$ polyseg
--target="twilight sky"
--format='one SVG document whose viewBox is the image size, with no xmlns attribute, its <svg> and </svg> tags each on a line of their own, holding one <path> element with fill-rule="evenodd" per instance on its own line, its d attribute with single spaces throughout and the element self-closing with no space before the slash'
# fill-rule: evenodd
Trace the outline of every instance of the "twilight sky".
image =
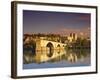
<svg viewBox="0 0 100 80">
<path fill-rule="evenodd" d="M 41 11 L 37 11 L 23 10 L 23 27 L 24 33 L 48 33 L 63 34 L 63 35 L 73 32 L 77 33 L 81 32 L 87 34 L 85 35 L 89 35 L 90 33 L 90 28 L 91 24 L 90 26 L 91 15 L 87 13 L 73 13 L 65 12 L 67 13 L 61 12 L 57 12 Z"/>
</svg>

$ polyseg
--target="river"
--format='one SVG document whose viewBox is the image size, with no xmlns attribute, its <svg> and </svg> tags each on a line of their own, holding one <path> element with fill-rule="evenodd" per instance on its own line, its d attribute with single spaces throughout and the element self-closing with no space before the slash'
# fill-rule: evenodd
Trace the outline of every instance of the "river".
<svg viewBox="0 0 100 80">
<path fill-rule="evenodd" d="M 33 55 L 29 53 L 24 54 L 25 57 L 27 57 L 26 60 L 23 58 L 23 69 L 32 69 L 47 68 L 53 68 L 68 67 L 75 67 L 90 66 L 91 65 L 90 60 L 91 60 L 90 57 L 91 57 L 90 53 L 90 49 L 68 49 L 70 50 L 66 50 L 65 53 L 59 56 L 52 58 L 47 59 L 49 60 L 43 61 L 41 57 L 42 55 L 43 59 L 44 59 L 46 55 L 42 54 L 41 54 L 39 58 L 38 56 L 38 60 L 36 55 Z"/>
</svg>

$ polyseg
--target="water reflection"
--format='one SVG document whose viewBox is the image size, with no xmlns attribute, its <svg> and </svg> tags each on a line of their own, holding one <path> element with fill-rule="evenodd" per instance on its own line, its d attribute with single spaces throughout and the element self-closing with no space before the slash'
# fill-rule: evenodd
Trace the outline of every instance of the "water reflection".
<svg viewBox="0 0 100 80">
<path fill-rule="evenodd" d="M 29 64 L 33 63 L 37 64 L 48 63 L 53 63 L 62 61 L 66 61 L 72 63 L 77 63 L 79 61 L 83 61 L 84 62 L 86 58 L 89 58 L 90 60 L 90 49 L 63 49 L 65 50 L 61 49 L 55 49 L 51 57 L 50 55 L 48 57 L 49 52 L 50 53 L 48 47 L 47 49 L 41 50 L 36 50 L 35 56 L 34 54 L 33 54 L 31 50 L 25 50 L 24 48 L 23 62 L 25 64 Z"/>
</svg>

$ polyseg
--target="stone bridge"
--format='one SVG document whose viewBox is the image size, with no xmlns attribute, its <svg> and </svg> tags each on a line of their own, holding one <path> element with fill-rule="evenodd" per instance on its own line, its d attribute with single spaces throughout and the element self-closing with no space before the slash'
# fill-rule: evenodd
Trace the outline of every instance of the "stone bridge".
<svg viewBox="0 0 100 80">
<path fill-rule="evenodd" d="M 47 61 L 62 55 L 65 53 L 65 46 L 67 45 L 59 42 L 49 41 L 48 40 L 44 40 L 44 39 L 38 39 L 36 40 L 36 54 L 37 56 L 36 56 L 36 59 L 39 59 L 37 61 L 40 61 L 43 62 L 43 61 Z M 40 60 L 39 60 L 40 59 Z"/>
<path fill-rule="evenodd" d="M 37 39 L 36 42 L 36 49 L 40 49 L 42 47 L 53 47 L 55 49 L 59 47 L 59 48 L 63 48 L 67 45 L 60 42 L 48 41 L 50 40 Z"/>
<path fill-rule="evenodd" d="M 36 56 L 35 59 L 37 62 L 37 63 L 42 62 L 48 61 L 52 59 L 62 55 L 66 53 L 65 48 L 66 44 L 60 42 L 56 42 L 43 39 L 39 38 L 35 39 L 33 39 L 33 42 L 35 42 L 35 49 L 34 47 L 35 51 Z M 26 42 L 29 42 L 30 39 L 27 39 Z"/>
<path fill-rule="evenodd" d="M 30 42 L 31 40 L 34 44 L 35 42 L 35 44 L 34 48 L 31 49 L 34 49 L 34 53 L 37 55 L 33 56 L 32 54 L 30 55 L 29 53 L 25 54 L 24 54 L 23 58 L 24 56 L 24 61 L 27 62 L 31 62 L 35 61 L 37 63 L 45 62 L 53 59 L 59 57 L 59 61 L 62 57 L 60 56 L 65 55 L 66 55 L 68 61 L 75 62 L 77 61 L 77 57 L 76 54 L 71 54 L 73 53 L 69 54 L 66 54 L 65 46 L 67 45 L 60 42 L 56 42 L 43 39 L 38 38 L 36 39 L 31 38 L 33 39 L 31 39 L 27 38 L 24 42 L 24 44 L 26 44 Z"/>
</svg>

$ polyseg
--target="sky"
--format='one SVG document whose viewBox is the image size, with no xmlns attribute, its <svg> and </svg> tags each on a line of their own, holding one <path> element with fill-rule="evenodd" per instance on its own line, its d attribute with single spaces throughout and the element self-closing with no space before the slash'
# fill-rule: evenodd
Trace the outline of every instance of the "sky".
<svg viewBox="0 0 100 80">
<path fill-rule="evenodd" d="M 90 28 L 91 24 L 90 26 L 91 15 L 88 13 L 79 13 L 63 12 L 59 12 L 43 11 L 23 10 L 23 28 L 24 34 L 29 33 L 52 33 L 65 35 L 70 33 L 73 32 L 77 33 L 81 33 L 81 32 L 87 35 L 91 34 L 90 33 Z"/>
</svg>

